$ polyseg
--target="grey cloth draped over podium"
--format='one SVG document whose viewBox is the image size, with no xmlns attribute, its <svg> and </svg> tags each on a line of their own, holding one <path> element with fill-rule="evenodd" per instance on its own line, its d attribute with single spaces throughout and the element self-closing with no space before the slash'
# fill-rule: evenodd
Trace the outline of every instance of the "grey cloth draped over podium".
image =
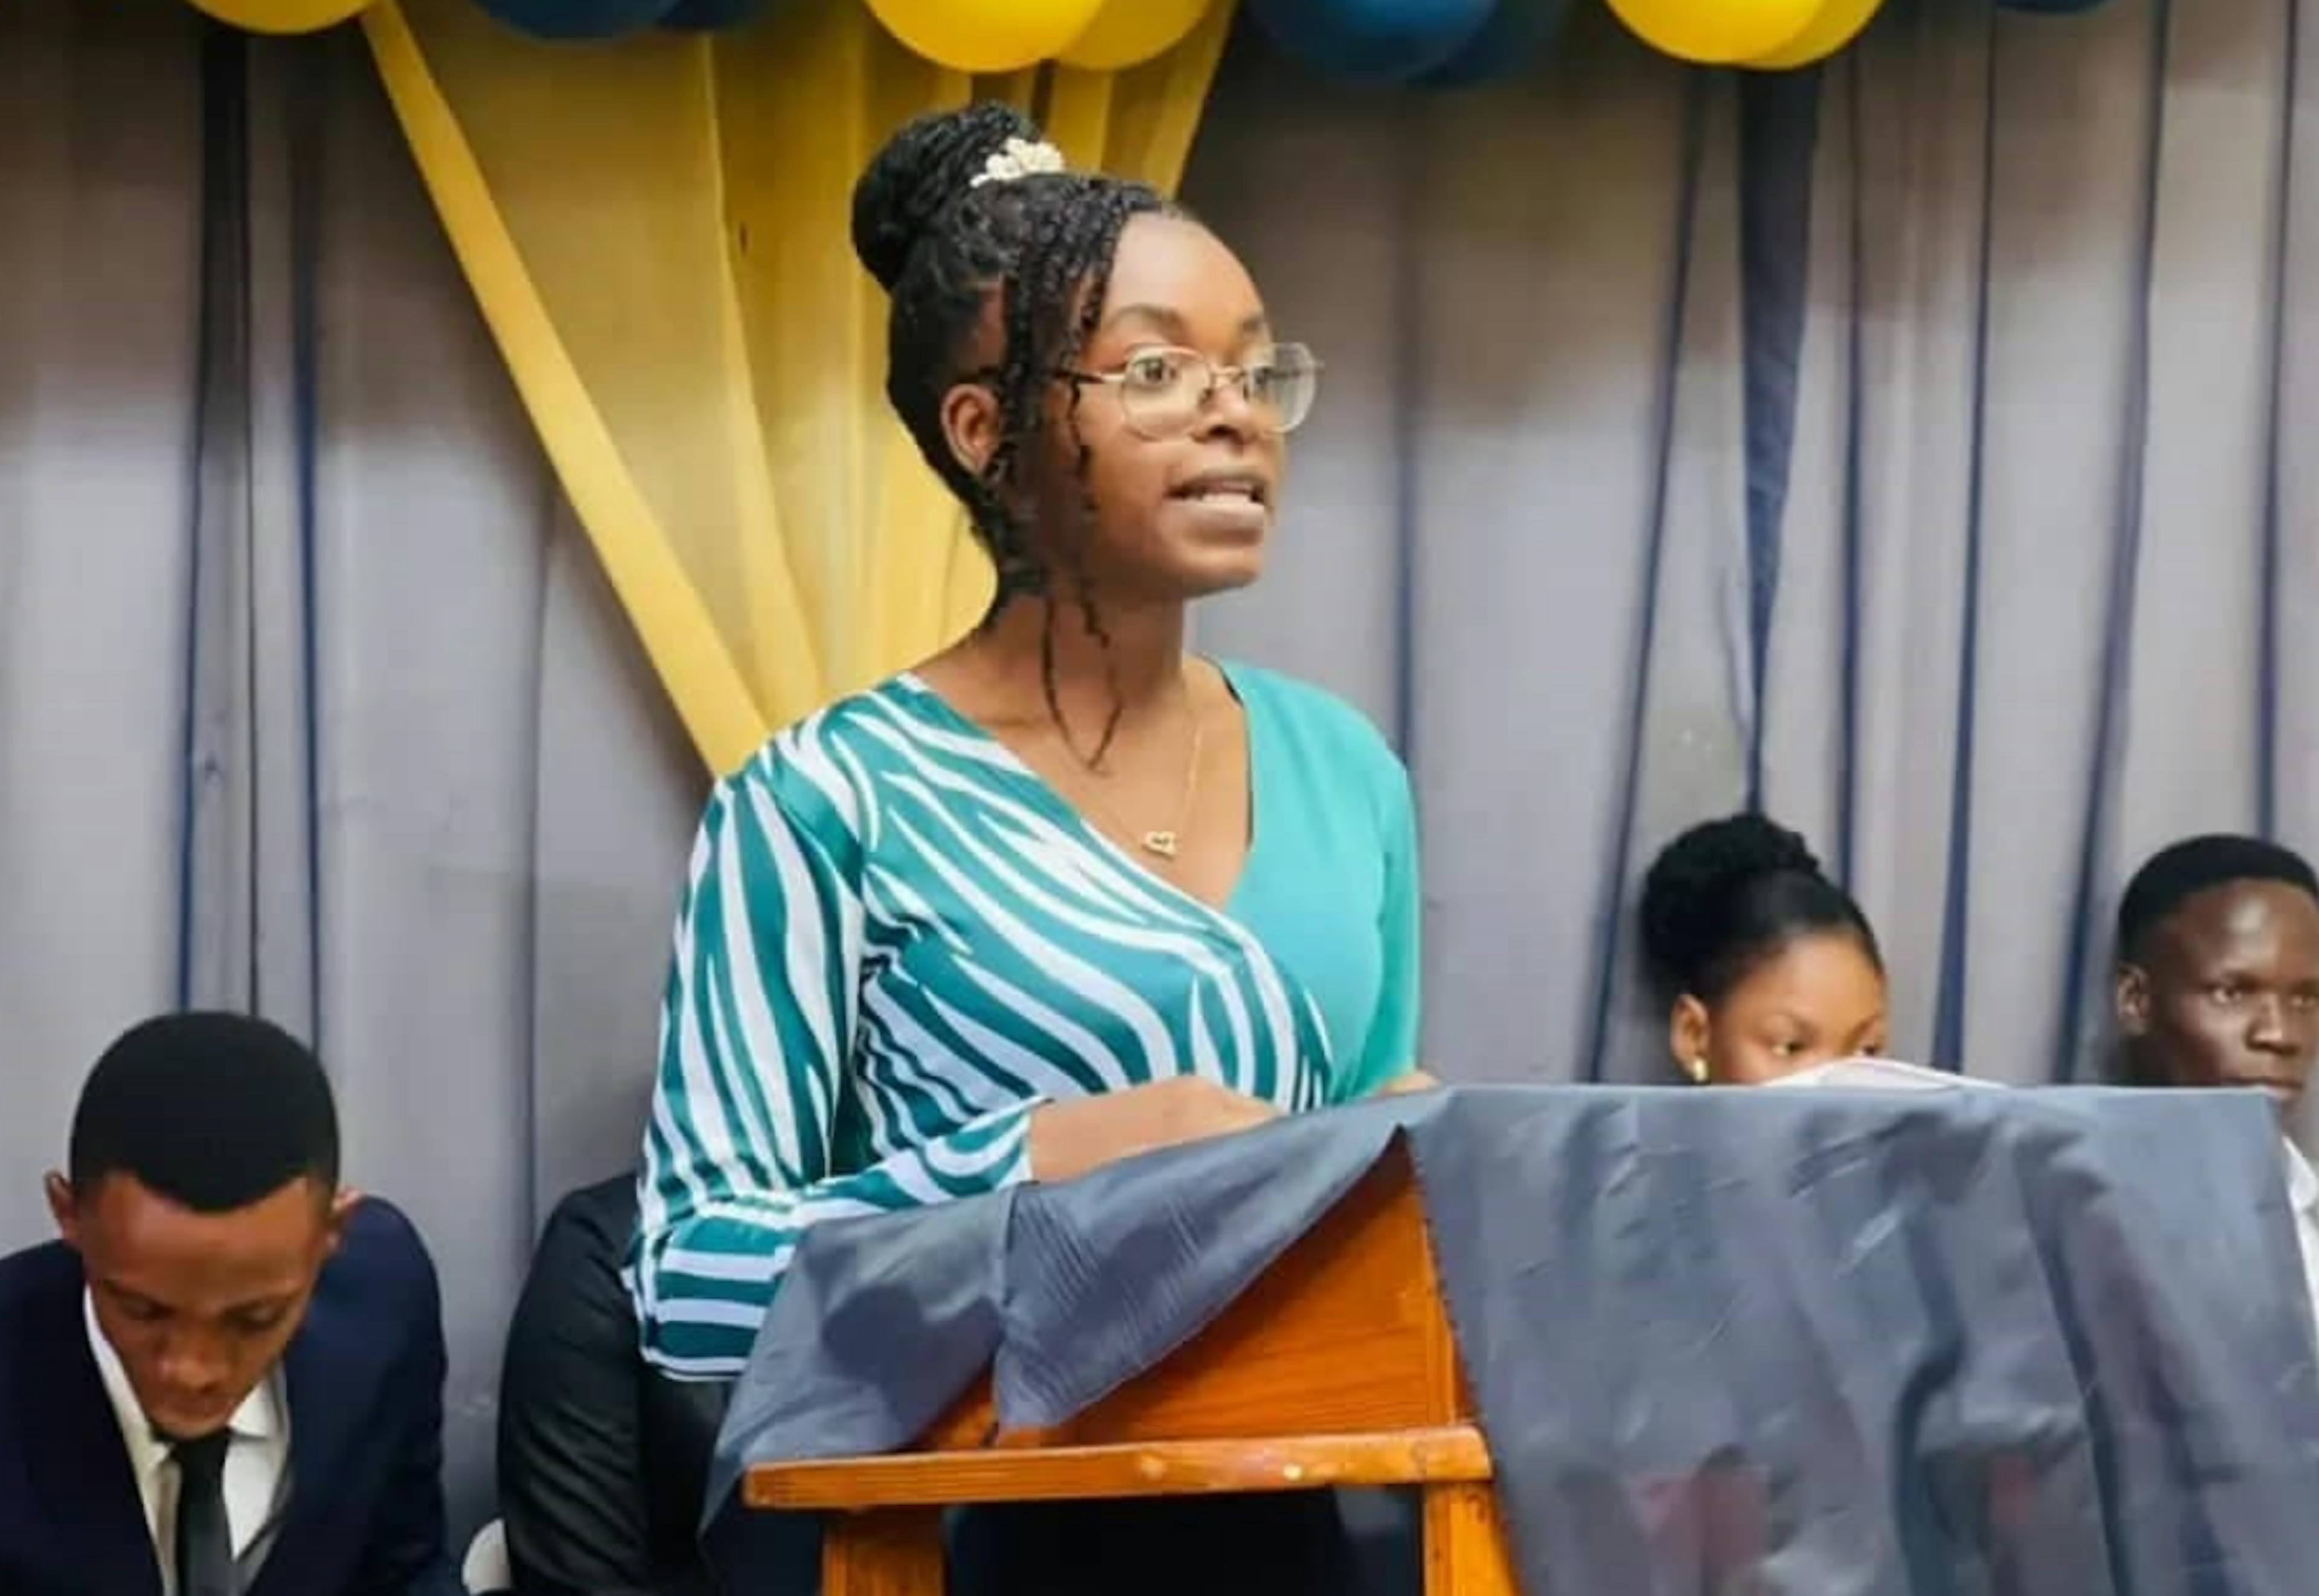
<svg viewBox="0 0 2319 1596">
<path fill-rule="evenodd" d="M 1525 1596 L 1667 1596 L 1736 1591 L 1817 1596 L 2299 1596 L 2319 1588 L 2319 1372 L 2269 1106 L 2251 1094 L 1756 1092 L 1572 1087 L 1463 1089 L 1294 1119 L 1247 1136 L 920 1213 L 828 1223 L 805 1239 L 732 1402 L 709 1479 L 710 1541 L 749 1589 L 747 1517 L 733 1492 L 748 1463 L 896 1450 L 923 1431 L 988 1366 L 1003 1425 L 1054 1425 L 1150 1366 L 1201 1329 L 1403 1136 L 1416 1168 L 1448 1308 L 1491 1447 Z"/>
</svg>

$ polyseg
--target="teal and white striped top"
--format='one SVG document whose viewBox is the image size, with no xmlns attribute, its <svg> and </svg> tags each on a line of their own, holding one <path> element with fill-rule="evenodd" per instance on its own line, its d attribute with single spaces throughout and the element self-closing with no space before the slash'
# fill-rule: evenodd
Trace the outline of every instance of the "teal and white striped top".
<svg viewBox="0 0 2319 1596">
<path fill-rule="evenodd" d="M 1236 664 L 1224 672 L 1247 717 L 1254 838 L 1241 879 L 1222 912 L 1143 870 L 999 743 L 908 674 L 838 703 L 783 733 L 713 792 L 693 852 L 663 1010 L 657 1080 L 645 1139 L 633 1281 L 648 1358 L 680 1377 L 737 1374 L 800 1234 L 825 1219 L 920 1206 L 1001 1188 L 1025 1177 L 1024 1122 L 1038 1104 L 1194 1073 L 1291 1111 L 1352 1101 L 1416 1066 L 1419 898 L 1412 805 L 1403 768 L 1366 720 L 1320 690 Z"/>
</svg>

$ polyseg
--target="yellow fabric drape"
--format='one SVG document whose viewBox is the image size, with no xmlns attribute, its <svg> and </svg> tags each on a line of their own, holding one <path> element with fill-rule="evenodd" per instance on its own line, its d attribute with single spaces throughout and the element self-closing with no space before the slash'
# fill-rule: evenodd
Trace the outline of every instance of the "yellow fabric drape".
<svg viewBox="0 0 2319 1596">
<path fill-rule="evenodd" d="M 1072 162 L 1175 187 L 1231 23 L 1226 2 L 1180 47 L 1147 66 L 1111 74 L 1059 68 L 979 82 L 916 58 L 886 35 L 860 0 L 790 0 L 761 22 L 727 33 L 649 35 L 591 50 L 549 46 L 508 32 L 470 0 L 385 0 L 363 23 L 390 98 L 458 257 L 576 512 L 705 761 L 720 772 L 742 762 L 773 728 L 927 654 L 969 627 L 986 607 L 991 577 L 957 509 L 891 416 L 883 398 L 884 302 L 849 247 L 851 184 L 884 138 L 914 114 L 998 94 L 1038 113 Z"/>
</svg>

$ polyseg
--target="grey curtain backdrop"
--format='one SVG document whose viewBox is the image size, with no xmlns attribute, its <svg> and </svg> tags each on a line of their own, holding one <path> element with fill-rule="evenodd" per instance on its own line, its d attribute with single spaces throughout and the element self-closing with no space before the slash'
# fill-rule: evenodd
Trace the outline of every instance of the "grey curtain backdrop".
<svg viewBox="0 0 2319 1596">
<path fill-rule="evenodd" d="M 2292 446 L 2319 419 L 2319 122 L 2296 113 L 2315 79 L 2296 0 L 2120 0 L 2076 19 L 1994 15 L 1978 0 L 1893 0 L 1863 49 L 1826 74 L 1738 82 L 1654 59 L 1589 7 L 1554 62 L 1511 86 L 1423 100 L 1322 87 L 1258 49 L 1236 50 L 1202 136 L 1188 195 L 1250 259 L 1277 313 L 1331 363 L 1269 581 L 1204 618 L 1208 646 L 1304 672 L 1351 696 L 1396 735 L 1418 772 L 1429 860 L 1430 1053 L 1454 1079 L 1656 1078 L 1661 1027 L 1637 997 L 1627 908 L 1648 853 L 1682 825 L 1755 798 L 1807 831 L 1859 889 L 1888 942 L 1904 1052 L 2025 1084 L 2082 1072 L 2099 1041 L 2104 921 L 2135 857 L 2189 828 L 2256 825 L 2319 844 L 2317 465 Z M 179 0 L 5 0 L 0 13 L 0 1245 L 43 1233 L 38 1191 L 85 1067 L 122 1023 L 180 1001 L 256 1005 L 318 1040 L 341 1087 L 354 1179 L 411 1210 L 442 1264 L 453 1339 L 453 1490 L 468 1523 L 485 1510 L 498 1339 L 535 1225 L 558 1192 L 632 1159 L 669 924 L 701 779 L 533 443 L 354 37 L 250 44 L 203 31 Z"/>
<path fill-rule="evenodd" d="M 204 31 L 181 0 L 13 0 L 0 7 L 0 1246 L 43 1235 L 39 1176 L 60 1160 L 71 1097 L 100 1048 L 124 1023 L 179 1002 L 257 1007 L 318 1041 L 339 1088 L 352 1181 L 402 1204 L 426 1232 L 443 1277 L 453 1366 L 447 1401 L 453 1497 L 465 1525 L 485 1510 L 501 1336 L 537 1220 L 560 1191 L 633 1162 L 671 912 L 703 780 L 558 493 L 405 153 L 356 35 L 264 45 Z"/>
<path fill-rule="evenodd" d="M 1250 257 L 1271 303 L 1330 363 L 1322 407 L 1296 449 L 1291 509 L 1268 582 L 1214 609 L 1204 637 L 1334 682 L 1398 734 L 1418 775 L 1427 851 L 1429 1047 L 1458 1078 L 1665 1078 L 1664 1023 L 1639 1000 L 1629 912 L 1638 873 L 1674 831 L 1753 799 L 1806 832 L 1859 893 L 1887 943 L 1903 1053 L 2023 1084 L 2084 1075 L 2105 1043 L 2107 924 L 2125 875 L 2152 848 L 2194 828 L 2265 828 L 2306 848 L 2319 842 L 2319 477 L 2304 440 L 2319 420 L 2319 177 L 2314 42 L 2293 0 L 2120 0 L 2072 18 L 1996 12 L 1980 0 L 1891 0 L 1863 45 L 1822 74 L 1734 79 L 1655 59 L 1585 7 L 1556 61 L 1515 85 L 1434 99 L 1325 90 L 1260 52 L 1237 54 L 1201 138 L 1189 197 Z"/>
</svg>

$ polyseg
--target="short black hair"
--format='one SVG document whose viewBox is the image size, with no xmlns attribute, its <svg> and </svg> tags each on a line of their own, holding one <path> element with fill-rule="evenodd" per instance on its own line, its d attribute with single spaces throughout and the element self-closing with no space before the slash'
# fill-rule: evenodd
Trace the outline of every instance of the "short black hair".
<svg viewBox="0 0 2319 1596">
<path fill-rule="evenodd" d="M 1719 999 L 1750 972 L 1800 936 L 1833 933 L 1850 935 L 1881 971 L 1881 954 L 1866 917 L 1847 892 L 1827 877 L 1800 834 L 1749 812 L 1696 825 L 1665 846 L 1646 874 L 1640 915 L 1641 934 L 1650 974 L 1665 998 L 1690 995 L 1710 1004 Z"/>
<path fill-rule="evenodd" d="M 315 1054 L 280 1027 L 261 1019 L 227 1013 L 185 1012 L 159 1016 L 132 1027 L 105 1050 L 83 1087 L 70 1132 L 68 1177 L 77 1195 L 86 1197 L 107 1177 L 122 1173 L 172 1202 L 205 1215 L 230 1213 L 254 1204 L 302 1178 L 312 1178 L 327 1192 L 336 1191 L 339 1169 L 338 1129 L 329 1082 Z"/>
<path fill-rule="evenodd" d="M 2288 848 L 2251 836 L 2214 833 L 2177 842 L 2151 857 L 2132 878 L 2120 902 L 2116 932 L 2116 958 L 2120 963 L 2134 963 L 2144 954 L 2149 937 L 2191 897 L 2215 888 L 2243 882 L 2272 882 L 2294 888 L 2319 901 L 2319 876 L 2303 857 Z"/>
</svg>

